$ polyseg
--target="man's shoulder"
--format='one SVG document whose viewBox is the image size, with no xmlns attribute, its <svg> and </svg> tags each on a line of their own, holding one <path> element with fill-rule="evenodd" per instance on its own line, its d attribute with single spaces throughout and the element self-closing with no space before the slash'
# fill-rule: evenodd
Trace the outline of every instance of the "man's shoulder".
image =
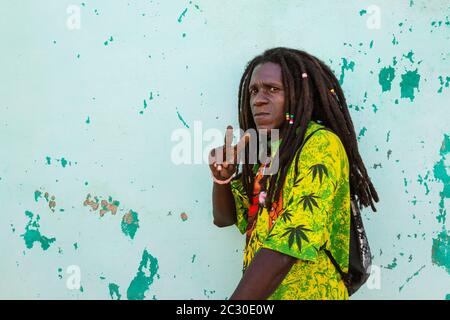
<svg viewBox="0 0 450 320">
<path fill-rule="evenodd" d="M 309 127 L 309 133 L 305 134 L 305 138 L 310 132 L 314 133 L 305 143 L 302 149 L 297 151 L 297 156 L 300 157 L 298 165 L 302 168 L 309 167 L 318 162 L 340 164 L 343 169 L 349 166 L 349 160 L 345 148 L 339 136 L 334 132 L 330 130 L 326 130 L 324 125 L 318 124 L 314 124 Z M 324 128 L 316 132 L 315 132 L 318 128 Z"/>
<path fill-rule="evenodd" d="M 311 151 L 315 149 L 322 150 L 327 147 L 336 148 L 343 148 L 343 144 L 339 136 L 333 131 L 329 128 L 319 123 L 315 122 L 311 122 L 311 124 L 309 125 L 304 138 L 305 139 L 310 135 L 309 139 L 304 144 L 303 149 L 307 149 Z"/>
</svg>

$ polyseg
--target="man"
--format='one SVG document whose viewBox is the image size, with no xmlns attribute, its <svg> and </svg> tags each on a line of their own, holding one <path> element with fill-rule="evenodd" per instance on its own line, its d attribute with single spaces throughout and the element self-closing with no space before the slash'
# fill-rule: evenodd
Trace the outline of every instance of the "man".
<svg viewBox="0 0 450 320">
<path fill-rule="evenodd" d="M 279 162 L 278 172 L 269 176 L 264 172 L 271 165 L 266 162 L 254 166 L 244 161 L 241 173 L 237 175 L 238 163 L 237 155 L 244 151 L 248 152 L 249 135 L 244 135 L 236 146 L 231 145 L 232 127 L 228 126 L 224 146 L 211 151 L 210 165 L 213 179 L 213 206 L 214 224 L 220 227 L 236 224 L 242 234 L 246 233 L 246 245 L 244 254 L 243 277 L 230 299 L 348 299 L 348 291 L 339 273 L 323 250 L 328 249 L 343 271 L 347 273 L 349 264 L 350 192 L 354 195 L 359 203 L 376 211 L 372 200 L 378 202 L 378 196 L 371 182 L 358 150 L 355 132 L 342 90 L 332 71 L 321 61 L 303 51 L 286 48 L 275 48 L 266 51 L 249 62 L 240 82 L 239 95 L 239 124 L 242 131 L 266 129 L 270 137 L 273 130 L 279 130 L 280 139 L 270 142 L 270 157 L 278 156 Z M 223 163 L 216 160 L 225 159 Z"/>
</svg>

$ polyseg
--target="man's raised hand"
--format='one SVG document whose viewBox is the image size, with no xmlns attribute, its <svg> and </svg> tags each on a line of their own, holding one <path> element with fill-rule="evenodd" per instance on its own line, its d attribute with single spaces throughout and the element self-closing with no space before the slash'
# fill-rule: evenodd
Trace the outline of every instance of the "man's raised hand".
<svg viewBox="0 0 450 320">
<path fill-rule="evenodd" d="M 209 157 L 209 165 L 212 173 L 214 177 L 220 180 L 224 180 L 228 179 L 236 172 L 238 160 L 238 157 L 250 139 L 250 134 L 246 133 L 235 146 L 232 145 L 233 135 L 233 127 L 229 125 L 226 130 L 224 145 L 220 147 L 211 150 Z"/>
</svg>

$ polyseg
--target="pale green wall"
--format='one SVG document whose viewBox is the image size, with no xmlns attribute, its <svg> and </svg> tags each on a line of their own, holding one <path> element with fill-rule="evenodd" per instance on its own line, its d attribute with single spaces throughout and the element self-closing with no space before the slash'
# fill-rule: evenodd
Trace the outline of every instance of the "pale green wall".
<svg viewBox="0 0 450 320">
<path fill-rule="evenodd" d="M 243 240 L 236 228 L 217 229 L 212 223 L 210 174 L 206 165 L 173 165 L 170 156 L 174 144 L 170 138 L 173 131 L 188 125 L 192 133 L 194 121 L 201 121 L 203 129 L 216 128 L 222 130 L 229 124 L 237 125 L 237 87 L 246 62 L 268 47 L 289 46 L 306 50 L 327 62 L 342 81 L 359 140 L 360 150 L 381 200 L 376 214 L 365 208 L 364 216 L 375 264 L 380 269 L 380 289 L 363 288 L 353 298 L 386 299 L 445 299 L 450 293 L 450 245 L 447 215 L 450 193 L 449 47 L 449 1 L 256 1 L 89 1 L 5 1 L 0 2 L 0 142 L 0 202 L 2 210 L 0 229 L 0 298 L 109 299 L 117 284 L 121 299 L 141 297 L 148 299 L 223 299 L 230 296 L 240 278 Z M 83 203 L 88 193 L 101 199 L 120 201 L 116 215 L 107 212 L 102 218 Z M 130 210 L 138 213 L 139 225 L 133 240 L 121 230 L 122 217 Z M 69 15 L 66 10 L 72 3 L 81 9 L 81 29 L 70 30 L 66 25 Z M 65 283 L 73 278 L 65 271 L 73 264 L 81 269 L 81 289 L 70 290 Z M 33 236 L 43 236 L 44 250 L 37 241 L 29 249 L 25 240 Z M 39 227 L 30 225 L 26 210 L 40 216 Z M 54 213 L 44 197 L 45 192 L 55 197 Z M 390 70 L 396 72 L 389 90 L 385 74 Z M 379 8 L 380 28 L 374 28 L 377 17 L 369 5 Z M 185 222 L 179 217 L 183 211 L 189 216 Z"/>
</svg>

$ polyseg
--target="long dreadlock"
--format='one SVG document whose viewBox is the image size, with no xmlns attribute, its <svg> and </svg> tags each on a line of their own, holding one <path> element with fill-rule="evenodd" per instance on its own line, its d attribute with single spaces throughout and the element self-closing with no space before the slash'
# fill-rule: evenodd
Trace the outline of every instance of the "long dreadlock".
<svg viewBox="0 0 450 320">
<path fill-rule="evenodd" d="M 271 176 L 266 199 L 266 206 L 271 209 L 274 199 L 279 199 L 290 164 L 295 161 L 295 174 L 298 174 L 299 153 L 296 152 L 302 144 L 308 123 L 312 120 L 319 122 L 339 136 L 345 148 L 349 160 L 350 170 L 350 192 L 361 209 L 370 205 L 373 211 L 376 212 L 373 200 L 378 203 L 379 199 L 377 193 L 369 177 L 366 169 L 358 150 L 356 135 L 343 92 L 336 77 L 329 67 L 317 58 L 303 51 L 284 47 L 279 47 L 268 50 L 251 60 L 247 65 L 239 85 L 239 122 L 241 130 L 256 129 L 250 106 L 250 99 L 248 87 L 253 70 L 257 65 L 268 62 L 276 63 L 281 66 L 283 83 L 285 95 L 285 112 L 294 115 L 294 124 L 286 126 L 286 122 L 280 129 L 280 134 L 283 138 L 279 146 L 279 171 Z M 246 193 L 249 198 L 253 197 L 253 188 L 255 177 L 252 166 L 249 162 L 249 148 L 247 145 L 245 155 L 245 161 L 242 167 L 242 172 L 239 176 L 242 181 Z M 303 81 L 301 76 L 305 72 L 308 76 L 308 81 Z M 264 185 L 269 177 L 264 176 L 260 183 Z M 334 93 L 329 91 L 334 88 Z"/>
</svg>

